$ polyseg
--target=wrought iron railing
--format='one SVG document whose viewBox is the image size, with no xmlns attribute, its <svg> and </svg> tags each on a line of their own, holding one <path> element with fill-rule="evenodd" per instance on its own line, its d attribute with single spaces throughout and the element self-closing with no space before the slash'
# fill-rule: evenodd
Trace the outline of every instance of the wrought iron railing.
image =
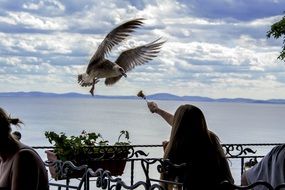
<svg viewBox="0 0 285 190">
<path fill-rule="evenodd" d="M 135 189 L 139 187 L 144 187 L 144 189 L 163 189 L 160 180 L 150 177 L 151 166 L 156 164 L 155 172 L 159 172 L 156 167 L 161 169 L 164 162 L 161 158 L 153 157 L 147 151 L 158 147 L 162 153 L 162 145 L 134 145 L 136 146 L 131 146 L 130 153 L 126 160 L 130 167 L 130 182 L 125 178 L 123 176 L 117 177 L 112 176 L 109 171 L 99 170 L 94 171 L 86 166 L 81 166 L 81 168 L 76 167 L 69 162 L 64 163 L 59 161 L 52 164 L 58 164 L 59 168 L 61 168 L 61 172 L 65 177 L 64 183 L 50 182 L 50 186 L 57 186 L 59 190 L 60 188 L 71 189 L 82 189 L 87 190 L 91 188 L 89 187 L 90 181 L 90 177 L 96 178 L 96 187 L 111 189 L 119 189 L 123 188 L 128 189 Z M 223 147 L 227 156 L 231 162 L 238 162 L 241 175 L 247 167 L 250 167 L 257 162 L 276 145 L 280 145 L 282 143 L 269 143 L 265 144 L 223 144 Z M 72 170 L 84 170 L 85 177 L 83 176 L 76 185 L 72 185 L 68 176 L 68 172 Z M 268 182 L 258 182 L 247 187 L 243 187 L 225 182 L 222 184 L 226 186 L 231 186 L 237 189 L 249 189 L 258 185 L 268 187 L 268 189 L 274 189 Z M 135 174 L 141 171 L 144 175 L 139 180 L 135 180 Z M 39 150 L 42 149 L 50 149 L 54 147 L 45 147 L 32 147 Z M 282 183 L 281 185 L 275 188 L 276 190 L 285 187 Z M 138 167 L 143 170 L 138 171 Z M 176 185 L 184 185 L 178 183 Z M 234 165 L 230 164 L 231 168 Z"/>
<path fill-rule="evenodd" d="M 157 189 L 164 189 L 163 186 L 156 182 L 165 183 L 169 183 L 177 185 L 182 187 L 183 183 L 174 182 L 172 181 L 158 180 L 149 178 L 148 171 L 149 165 L 158 162 L 159 164 L 159 172 L 166 172 L 170 169 L 176 169 L 181 170 L 186 164 L 178 165 L 172 164 L 169 160 L 157 159 L 150 161 L 142 159 L 141 164 L 145 172 L 146 180 L 142 180 L 128 186 L 120 177 L 113 177 L 109 170 L 98 169 L 94 171 L 86 165 L 79 166 L 79 167 L 75 166 L 72 162 L 68 161 L 63 162 L 59 160 L 51 163 L 47 163 L 47 166 L 50 167 L 54 166 L 58 167 L 60 175 L 65 177 L 65 184 L 59 183 L 50 183 L 50 186 L 58 187 L 58 189 L 64 188 L 69 189 L 79 189 L 90 190 L 90 179 L 95 176 L 96 179 L 96 187 L 99 188 L 111 190 L 113 189 L 120 190 L 121 188 L 128 189 L 136 189 L 142 186 L 144 190 Z M 82 175 L 79 180 L 77 186 L 70 185 L 70 181 L 69 174 L 74 171 L 83 171 Z M 155 183 L 152 183 L 153 180 Z"/>
<path fill-rule="evenodd" d="M 222 145 L 225 151 L 226 155 L 229 160 L 239 160 L 240 164 L 240 174 L 242 174 L 246 169 L 251 167 L 258 162 L 258 160 L 264 157 L 264 155 L 268 153 L 274 146 L 280 145 L 283 143 L 265 143 L 261 144 L 224 144 Z"/>
</svg>

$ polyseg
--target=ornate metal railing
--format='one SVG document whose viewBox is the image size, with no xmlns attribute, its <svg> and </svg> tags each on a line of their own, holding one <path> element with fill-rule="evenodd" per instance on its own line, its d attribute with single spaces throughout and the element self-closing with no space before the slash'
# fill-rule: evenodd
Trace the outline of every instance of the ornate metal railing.
<svg viewBox="0 0 285 190">
<path fill-rule="evenodd" d="M 68 174 L 68 171 L 75 170 L 84 170 L 83 173 L 86 177 L 82 177 L 76 185 L 71 185 L 70 180 L 67 175 L 64 179 L 65 183 L 61 184 L 57 182 L 50 182 L 51 185 L 58 186 L 58 189 L 64 188 L 69 189 L 79 189 L 83 188 L 89 190 L 89 182 L 90 177 L 96 177 L 96 186 L 101 188 L 106 187 L 107 182 L 107 189 L 118 189 L 122 188 L 129 189 L 134 189 L 142 185 L 146 189 L 164 189 L 161 185 L 161 181 L 159 179 L 155 179 L 149 176 L 149 172 L 152 170 L 157 170 L 154 172 L 158 172 L 163 168 L 161 158 L 153 157 L 148 151 L 156 148 L 160 149 L 162 157 L 162 145 L 137 145 L 128 147 L 130 151 L 129 157 L 125 159 L 130 167 L 130 183 L 127 183 L 128 180 L 124 176 L 116 177 L 112 176 L 108 171 L 98 170 L 94 171 L 86 166 L 81 166 L 81 168 L 73 167 L 65 167 L 72 163 L 64 163 L 59 161 L 52 164 L 58 164 L 58 168 L 62 168 L 61 171 L 62 174 Z M 265 144 L 222 144 L 225 151 L 227 158 L 229 158 L 230 162 L 235 162 L 239 163 L 240 174 L 249 167 L 253 165 L 257 162 L 276 145 L 280 145 L 282 143 L 269 143 Z M 249 189 L 259 185 L 264 186 L 269 188 L 267 189 L 274 189 L 270 184 L 266 182 L 259 182 L 246 187 L 239 186 L 226 182 L 225 181 L 223 185 L 231 185 L 237 189 Z M 136 183 L 134 176 L 139 172 L 144 174 Z M 52 149 L 54 147 L 32 147 L 38 150 Z M 285 186 L 283 184 L 275 188 L 276 189 L 280 189 Z M 156 165 L 155 169 L 153 169 L 152 165 Z M 104 154 L 104 148 L 102 149 L 102 154 Z M 138 168 L 143 169 L 138 172 Z M 102 185 L 98 185 L 98 183 L 102 183 Z M 184 185 L 178 183 L 176 185 Z M 107 153 L 107 148 L 105 150 Z M 234 166 L 230 164 L 231 167 Z M 158 167 L 158 171 L 156 167 Z"/>
<path fill-rule="evenodd" d="M 230 160 L 240 160 L 240 174 L 242 174 L 246 169 L 251 167 L 257 163 L 259 159 L 263 158 L 265 154 L 266 154 L 275 146 L 283 144 L 281 143 L 264 143 L 262 144 L 224 144 L 222 145 L 225 151 L 226 157 Z"/>
<path fill-rule="evenodd" d="M 50 183 L 50 186 L 58 187 L 58 189 L 64 188 L 69 189 L 76 189 L 81 190 L 79 189 L 90 190 L 90 178 L 95 177 L 96 179 L 96 187 L 98 188 L 111 190 L 115 189 L 116 190 L 120 190 L 121 188 L 128 189 L 135 189 L 143 187 L 143 189 L 148 190 L 156 189 L 163 190 L 164 188 L 162 183 L 168 183 L 179 186 L 183 187 L 183 183 L 175 182 L 174 181 L 158 180 L 149 178 L 148 171 L 149 165 L 157 162 L 159 163 L 158 167 L 158 171 L 162 173 L 162 172 L 166 172 L 172 169 L 182 170 L 186 165 L 184 164 L 179 165 L 173 164 L 168 160 L 159 159 L 155 159 L 151 161 L 146 160 L 142 159 L 141 164 L 145 172 L 146 180 L 142 182 L 142 180 L 128 186 L 120 177 L 113 177 L 109 170 L 98 169 L 94 171 L 86 165 L 79 166 L 75 166 L 71 161 L 67 161 L 63 162 L 59 160 L 45 164 L 49 167 L 57 166 L 61 176 L 65 176 L 65 184 L 55 183 Z M 69 174 L 74 171 L 83 171 L 82 175 L 79 180 L 77 186 L 70 185 L 70 181 Z M 153 180 L 156 183 L 152 183 Z"/>
</svg>

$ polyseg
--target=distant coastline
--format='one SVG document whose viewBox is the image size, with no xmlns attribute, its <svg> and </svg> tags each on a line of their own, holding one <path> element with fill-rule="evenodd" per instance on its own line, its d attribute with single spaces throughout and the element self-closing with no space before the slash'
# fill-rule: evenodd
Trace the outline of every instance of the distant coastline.
<svg viewBox="0 0 285 190">
<path fill-rule="evenodd" d="M 207 97 L 197 96 L 179 96 L 167 93 L 158 93 L 156 94 L 149 95 L 148 94 L 147 99 L 152 100 L 161 100 L 182 101 L 188 101 L 209 102 L 223 102 L 244 103 L 253 103 L 274 104 L 285 104 L 285 99 L 275 99 L 261 100 L 245 98 L 220 98 L 216 99 Z M 78 98 L 82 98 L 115 99 L 138 99 L 138 97 L 136 96 L 114 96 L 100 95 L 96 95 L 93 97 L 89 95 L 91 94 L 82 94 L 73 92 L 67 93 L 50 93 L 34 91 L 30 91 L 32 92 L 0 92 L 0 97 L 57 97 Z"/>
</svg>

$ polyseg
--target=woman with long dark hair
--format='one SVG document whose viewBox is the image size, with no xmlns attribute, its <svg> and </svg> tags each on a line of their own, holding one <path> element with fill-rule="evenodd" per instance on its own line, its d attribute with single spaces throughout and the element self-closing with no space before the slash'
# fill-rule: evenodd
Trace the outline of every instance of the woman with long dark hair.
<svg viewBox="0 0 285 190">
<path fill-rule="evenodd" d="M 23 123 L 20 119 L 16 118 L 12 118 L 3 110 L 5 109 L 0 108 L 0 189 L 11 190 L 49 190 L 48 182 L 48 178 L 47 171 L 43 162 L 38 154 L 30 147 L 23 144 L 17 140 L 11 132 L 11 125 L 15 125 L 19 126 Z"/>
<path fill-rule="evenodd" d="M 204 115 L 200 109 L 192 105 L 186 104 L 179 107 L 173 115 L 159 108 L 155 102 L 148 102 L 148 107 L 152 113 L 156 113 L 163 117 L 168 122 L 172 128 L 170 138 L 167 144 L 164 141 L 165 148 L 164 159 L 169 159 L 172 163 L 179 164 L 186 163 L 187 167 L 184 172 L 180 173 L 170 172 L 161 174 L 161 179 L 183 182 L 186 189 L 191 190 L 221 189 L 220 184 L 222 181 L 227 180 L 234 184 L 228 163 L 218 138 L 214 133 L 208 130 Z M 171 185 L 165 185 L 166 188 L 171 189 Z"/>
</svg>

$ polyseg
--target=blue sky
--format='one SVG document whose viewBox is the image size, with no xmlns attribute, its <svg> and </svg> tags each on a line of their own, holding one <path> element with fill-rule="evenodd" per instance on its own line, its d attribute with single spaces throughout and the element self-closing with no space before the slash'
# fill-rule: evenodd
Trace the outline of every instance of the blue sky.
<svg viewBox="0 0 285 190">
<path fill-rule="evenodd" d="M 103 79 L 98 83 L 95 90 L 95 94 L 108 95 L 134 95 L 141 89 L 147 94 L 162 92 L 172 93 L 177 95 L 204 96 L 215 98 L 227 97 L 231 98 L 238 97 L 262 99 L 279 98 L 285 98 L 285 63 L 276 59 L 282 47 L 282 40 L 266 39 L 266 33 L 272 24 L 281 19 L 285 10 L 285 1 L 279 0 L 185 0 L 178 1 L 172 0 L 157 1 L 151 0 L 136 1 L 126 0 L 107 0 L 103 1 L 89 0 L 37 0 L 0 0 L 0 92 L 19 91 L 39 91 L 60 93 L 73 92 L 88 94 L 89 88 L 80 87 L 77 83 L 77 74 L 84 72 L 91 57 L 107 33 L 117 25 L 134 18 L 146 18 L 144 25 L 118 46 L 114 47 L 108 58 L 114 61 L 122 50 L 146 43 L 161 37 L 167 41 L 163 46 L 158 57 L 151 61 L 130 71 L 127 78 L 123 78 L 113 86 L 105 86 Z"/>
</svg>

